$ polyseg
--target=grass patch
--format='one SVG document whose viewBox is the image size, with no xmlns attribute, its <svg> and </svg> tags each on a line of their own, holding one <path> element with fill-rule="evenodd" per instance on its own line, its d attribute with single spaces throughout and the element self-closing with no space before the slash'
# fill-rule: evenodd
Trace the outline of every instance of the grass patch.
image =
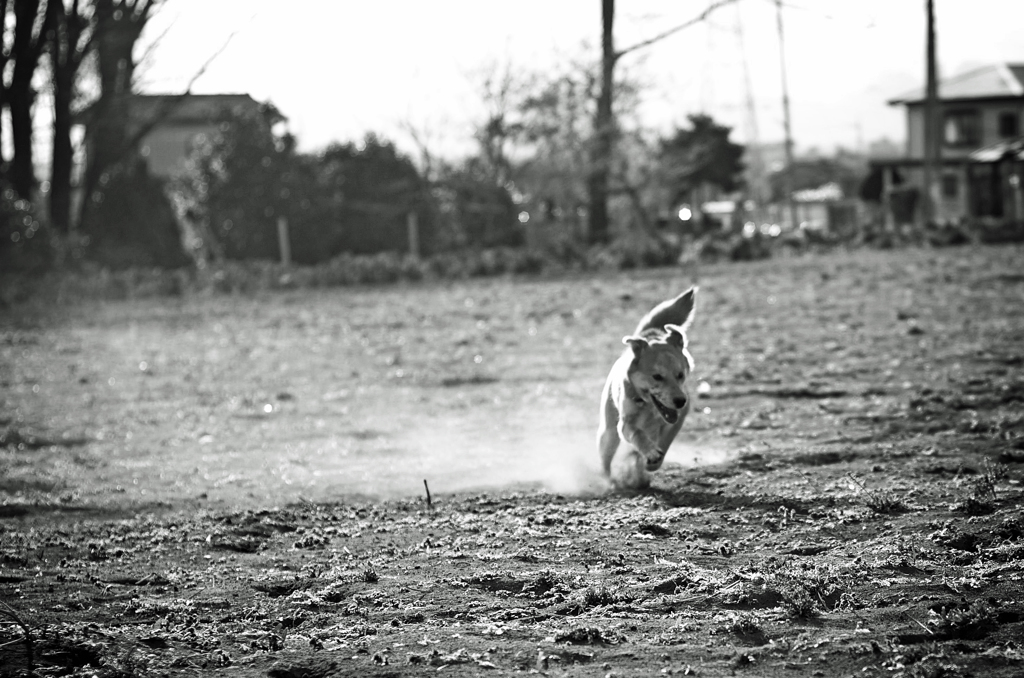
<svg viewBox="0 0 1024 678">
<path fill-rule="evenodd" d="M 976 600 L 966 605 L 953 604 L 946 606 L 941 606 L 930 610 L 929 625 L 937 635 L 948 638 L 971 640 L 981 638 L 997 626 L 997 613 L 989 603 L 983 600 Z"/>
<path fill-rule="evenodd" d="M 906 510 L 907 506 L 904 500 L 896 494 L 887 490 L 870 490 L 861 481 L 851 474 L 846 474 L 860 490 L 865 506 L 877 514 L 887 515 L 901 512 Z"/>
</svg>

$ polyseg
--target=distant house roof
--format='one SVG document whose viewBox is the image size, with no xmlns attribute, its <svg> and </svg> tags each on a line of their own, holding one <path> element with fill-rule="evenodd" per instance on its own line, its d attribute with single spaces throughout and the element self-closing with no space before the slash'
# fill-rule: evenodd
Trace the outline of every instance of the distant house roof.
<svg viewBox="0 0 1024 678">
<path fill-rule="evenodd" d="M 147 121 L 160 116 L 167 123 L 191 123 L 215 121 L 226 114 L 236 116 L 248 113 L 254 113 L 260 110 L 261 105 L 248 94 L 197 94 L 179 95 L 175 94 L 155 95 L 137 95 L 131 96 L 131 115 L 138 120 Z"/>
<path fill-rule="evenodd" d="M 844 193 L 840 185 L 835 182 L 829 182 L 815 188 L 799 190 L 793 192 L 793 199 L 797 202 L 825 202 L 838 201 L 844 199 Z"/>
<path fill-rule="evenodd" d="M 262 105 L 247 94 L 133 94 L 129 101 L 131 119 L 135 124 L 146 125 L 154 121 L 162 125 L 209 123 L 219 121 L 226 115 L 232 117 L 260 112 Z M 76 122 L 88 125 L 95 107 L 90 106 L 76 114 Z M 286 120 L 278 112 L 274 111 L 276 118 L 273 122 Z"/>
<path fill-rule="evenodd" d="M 986 147 L 976 150 L 970 154 L 969 159 L 973 162 L 989 163 L 994 162 L 998 162 L 1006 158 L 1013 158 L 1024 160 L 1024 137 L 1020 137 L 1012 140 L 1001 141 Z"/>
<path fill-rule="evenodd" d="M 949 78 L 941 79 L 938 85 L 938 96 L 940 100 L 948 101 L 955 100 L 1012 98 L 1024 98 L 1024 64 L 998 63 L 974 69 Z M 922 103 L 926 97 L 924 88 L 921 87 L 889 100 L 890 105 L 905 104 L 905 105 Z"/>
</svg>

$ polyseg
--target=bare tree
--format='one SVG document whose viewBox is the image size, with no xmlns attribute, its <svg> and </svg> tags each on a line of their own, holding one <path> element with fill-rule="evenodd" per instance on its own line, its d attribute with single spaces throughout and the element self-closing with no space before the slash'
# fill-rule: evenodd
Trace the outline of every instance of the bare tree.
<svg viewBox="0 0 1024 678">
<path fill-rule="evenodd" d="M 88 149 L 83 190 L 84 195 L 78 219 L 78 224 L 83 224 L 105 174 L 132 155 L 140 142 L 184 101 L 191 95 L 192 87 L 229 45 L 239 31 L 232 32 L 221 46 L 195 72 L 182 92 L 161 98 L 151 113 L 144 119 L 131 119 L 130 107 L 136 62 L 133 55 L 134 48 L 146 24 L 163 0 L 94 0 L 96 17 L 93 41 L 97 57 L 100 80 L 100 96 L 90 109 L 87 123 Z"/>
<path fill-rule="evenodd" d="M 610 177 L 617 133 L 614 112 L 615 91 L 614 72 L 617 62 L 625 55 L 652 45 L 706 19 L 714 10 L 736 0 L 720 0 L 712 3 L 697 17 L 617 52 L 614 46 L 614 30 L 615 0 L 602 0 L 602 48 L 600 90 L 598 94 L 594 128 L 595 137 L 593 142 L 588 180 L 589 204 L 589 238 L 591 242 L 607 242 L 609 235 L 608 204 Z"/>
<path fill-rule="evenodd" d="M 11 183 L 17 194 L 23 199 L 31 199 L 35 183 L 32 142 L 33 137 L 32 112 L 35 96 L 32 80 L 40 59 L 45 43 L 45 36 L 48 31 L 50 17 L 39 0 L 14 0 L 14 34 L 10 57 L 14 61 L 10 82 L 5 86 L 6 104 L 10 113 L 13 154 L 10 171 Z"/>
<path fill-rule="evenodd" d="M 84 180 L 84 193 L 79 220 L 83 225 L 91 202 L 104 174 L 126 156 L 131 146 L 129 134 L 130 118 L 129 108 L 131 91 L 136 63 L 133 54 L 134 48 L 143 30 L 161 0 L 94 0 L 95 22 L 95 45 L 100 84 L 99 99 L 91 106 L 88 124 L 88 151 Z"/>
<path fill-rule="evenodd" d="M 9 0 L 0 0 L 0 18 L 3 22 L 0 26 L 0 37 L 2 37 L 4 46 L 8 43 L 8 13 L 10 8 L 10 4 Z M 6 72 L 11 56 L 8 49 L 0 49 L 0 75 Z M 0 112 L 7 104 L 8 98 L 6 85 L 0 79 Z M 0 165 L 2 165 L 6 160 L 2 147 L 0 147 Z M 3 124 L 3 116 L 0 114 L 0 136 L 2 136 Z"/>
<path fill-rule="evenodd" d="M 517 78 L 509 64 L 502 68 L 493 63 L 484 73 L 483 82 L 483 101 L 487 109 L 487 119 L 474 135 L 480 146 L 481 156 L 495 186 L 504 186 L 511 180 L 511 161 L 508 155 L 508 144 L 522 131 L 520 122 L 515 119 L 515 108 L 524 96 L 526 85 L 523 79 Z"/>
<path fill-rule="evenodd" d="M 48 0 L 47 11 L 50 17 L 49 47 L 53 88 L 53 104 L 54 108 L 52 162 L 51 169 L 49 201 L 51 225 L 59 232 L 66 233 L 70 230 L 71 218 L 71 187 L 73 163 L 73 148 L 71 136 L 72 122 L 72 104 L 74 99 L 76 78 L 82 64 L 91 47 L 95 33 L 93 20 L 95 16 L 91 3 L 78 0 Z"/>
</svg>

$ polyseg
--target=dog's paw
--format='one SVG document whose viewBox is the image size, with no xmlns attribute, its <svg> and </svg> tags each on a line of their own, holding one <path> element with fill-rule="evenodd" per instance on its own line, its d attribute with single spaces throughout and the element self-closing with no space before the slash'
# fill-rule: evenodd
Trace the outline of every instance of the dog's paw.
<svg viewBox="0 0 1024 678">
<path fill-rule="evenodd" d="M 650 487 L 650 478 L 646 476 L 640 476 L 642 477 L 621 478 L 612 479 L 612 485 L 615 490 L 621 492 L 627 492 L 631 493 L 644 491 Z"/>
<path fill-rule="evenodd" d="M 615 489 L 633 491 L 642 490 L 650 487 L 650 476 L 647 471 L 647 462 L 645 456 L 634 450 L 622 457 L 621 463 L 613 465 L 612 482 Z"/>
</svg>

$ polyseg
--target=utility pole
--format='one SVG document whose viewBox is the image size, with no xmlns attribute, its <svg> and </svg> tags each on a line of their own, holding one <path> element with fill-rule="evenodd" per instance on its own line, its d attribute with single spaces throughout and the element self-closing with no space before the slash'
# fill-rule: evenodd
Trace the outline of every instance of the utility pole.
<svg viewBox="0 0 1024 678">
<path fill-rule="evenodd" d="M 747 152 L 750 158 L 749 164 L 751 179 L 751 190 L 756 206 L 754 217 L 757 223 L 765 223 L 765 206 L 770 200 L 770 191 L 766 189 L 766 181 L 765 166 L 758 127 L 756 109 L 749 66 L 749 60 L 746 53 L 740 4 L 738 2 L 735 6 L 736 12 L 736 33 L 739 51 L 742 56 L 746 114 L 745 119 L 748 144 Z"/>
<path fill-rule="evenodd" d="M 925 225 L 938 216 L 938 205 L 936 204 L 935 179 L 941 168 L 941 155 L 936 55 L 934 0 L 926 0 L 927 31 L 926 46 L 926 93 L 924 107 L 923 183 L 922 208 L 919 213 Z"/>
<path fill-rule="evenodd" d="M 616 132 L 613 108 L 614 67 L 621 54 L 616 53 L 614 47 L 613 30 L 615 10 L 615 0 L 602 0 L 602 46 L 601 77 L 595 119 L 595 139 L 592 151 L 588 180 L 589 210 L 589 242 L 594 243 L 606 243 L 609 239 L 608 194 Z"/>
<path fill-rule="evenodd" d="M 789 99 L 785 59 L 782 11 L 782 0 L 775 0 L 777 11 L 777 26 L 779 41 L 781 76 L 782 84 L 786 166 L 784 180 L 784 188 L 791 217 L 792 225 L 794 229 L 799 227 L 796 203 L 793 196 L 794 186 L 794 171 L 793 142 L 791 128 Z"/>
</svg>

